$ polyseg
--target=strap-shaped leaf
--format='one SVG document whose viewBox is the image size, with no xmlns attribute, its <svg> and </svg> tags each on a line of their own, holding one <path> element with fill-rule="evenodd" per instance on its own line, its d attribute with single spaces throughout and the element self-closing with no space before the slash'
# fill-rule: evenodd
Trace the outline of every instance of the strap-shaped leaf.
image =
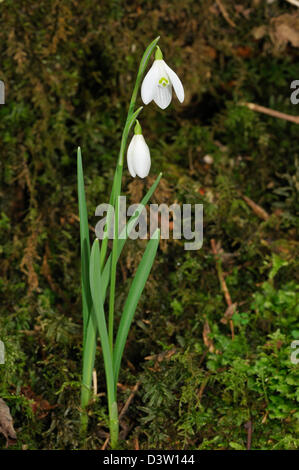
<svg viewBox="0 0 299 470">
<path fill-rule="evenodd" d="M 109 415 L 110 421 L 111 445 L 113 448 L 116 446 L 118 438 L 118 413 L 116 401 L 116 384 L 114 383 L 113 362 L 112 354 L 110 350 L 107 328 L 103 303 L 104 300 L 102 288 L 102 283 L 100 267 L 100 250 L 99 241 L 97 238 L 93 244 L 91 251 L 90 262 L 90 286 L 94 310 L 102 347 L 107 388 Z"/>
<path fill-rule="evenodd" d="M 105 368 L 107 384 L 107 389 L 109 390 L 114 387 L 113 370 L 113 366 L 111 352 L 109 346 L 107 328 L 103 304 L 104 299 L 103 295 L 101 274 L 100 269 L 100 253 L 99 240 L 96 238 L 92 246 L 90 258 L 90 286 L 93 305 L 100 338 L 103 352 L 103 356 Z"/>
<path fill-rule="evenodd" d="M 81 399 L 81 405 L 83 412 L 90 401 L 91 395 L 91 391 L 92 373 L 94 366 L 95 355 L 96 349 L 97 327 L 96 320 L 93 308 L 91 308 L 90 314 L 87 326 L 85 342 L 83 352 L 83 365 L 82 376 Z M 87 416 L 84 412 L 81 416 L 82 430 L 86 430 L 87 424 Z"/>
<path fill-rule="evenodd" d="M 156 254 L 160 238 L 160 230 L 157 229 L 148 243 L 132 283 L 124 308 L 121 318 L 116 339 L 114 354 L 114 381 L 117 383 L 120 366 L 124 348 L 128 334 L 135 312 L 139 300 L 152 267 Z"/>
<path fill-rule="evenodd" d="M 78 147 L 77 156 L 77 173 L 78 199 L 80 226 L 81 262 L 82 305 L 83 319 L 83 366 L 82 377 L 81 400 L 81 406 L 84 411 L 90 399 L 91 388 L 92 372 L 94 365 L 94 360 L 96 348 L 96 340 L 97 330 L 94 313 L 92 307 L 92 299 L 90 289 L 89 276 L 90 246 L 88 220 L 84 184 L 84 178 L 81 153 L 81 149 Z M 84 412 L 81 416 L 82 430 L 86 429 L 87 425 L 87 416 Z"/>
<path fill-rule="evenodd" d="M 83 344 L 85 344 L 87 326 L 90 314 L 91 305 L 92 305 L 89 282 L 89 269 L 90 247 L 88 220 L 84 184 L 84 179 L 82 163 L 81 150 L 79 146 L 77 153 L 77 177 L 78 199 L 80 226 L 81 261 L 81 272 L 82 294 L 83 327 Z"/>
</svg>

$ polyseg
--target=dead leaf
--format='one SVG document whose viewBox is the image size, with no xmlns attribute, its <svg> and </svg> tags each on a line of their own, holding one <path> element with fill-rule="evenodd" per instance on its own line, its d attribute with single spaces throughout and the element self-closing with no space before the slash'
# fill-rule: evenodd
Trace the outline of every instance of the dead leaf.
<svg viewBox="0 0 299 470">
<path fill-rule="evenodd" d="M 253 10 L 251 8 L 247 8 L 240 4 L 238 4 L 234 6 L 236 11 L 239 15 L 243 15 L 247 20 L 249 18 Z"/>
<path fill-rule="evenodd" d="M 262 39 L 266 34 L 267 32 L 267 27 L 265 25 L 261 25 L 261 26 L 256 27 L 252 30 L 252 34 L 255 39 L 258 40 Z"/>
<path fill-rule="evenodd" d="M 289 42 L 293 47 L 299 47 L 299 11 L 291 14 L 284 14 L 272 19 L 269 25 L 262 25 L 253 29 L 252 33 L 255 39 L 258 40 L 262 38 L 267 34 L 269 35 L 271 40 L 274 45 L 275 50 L 280 51 L 284 50 Z"/>
<path fill-rule="evenodd" d="M 269 34 L 274 44 L 276 44 L 278 48 L 283 49 L 289 41 L 294 47 L 299 47 L 299 12 L 291 14 L 284 14 L 274 19 L 270 22 L 274 25 L 274 30 Z"/>
<path fill-rule="evenodd" d="M 216 49 L 210 46 L 205 46 L 204 49 L 203 55 L 204 55 L 214 60 L 214 58 L 215 60 L 217 56 L 217 52 Z"/>
<path fill-rule="evenodd" d="M 228 307 L 225 312 L 223 318 L 219 321 L 224 324 L 227 324 L 229 320 L 231 320 L 232 317 L 236 310 L 237 304 L 238 303 L 234 303 L 229 306 Z"/>
<path fill-rule="evenodd" d="M 206 347 L 208 348 L 209 352 L 213 353 L 215 350 L 215 348 L 212 340 L 210 337 L 211 330 L 210 329 L 208 321 L 205 321 L 203 331 L 203 340 Z"/>
<path fill-rule="evenodd" d="M 48 401 L 37 395 L 33 392 L 29 386 L 27 387 L 22 387 L 21 392 L 32 402 L 30 403 L 33 413 L 36 414 L 38 419 L 42 419 L 46 417 L 48 414 L 50 410 L 54 409 L 59 406 L 56 403 L 55 405 L 51 405 Z"/>
<path fill-rule="evenodd" d="M 253 51 L 251 47 L 247 46 L 238 46 L 236 49 L 236 55 L 239 57 L 244 58 L 248 58 L 252 56 Z"/>
<path fill-rule="evenodd" d="M 161 352 L 161 353 L 153 355 L 147 356 L 143 359 L 148 360 L 155 360 L 159 362 L 170 359 L 176 352 L 176 348 L 173 348 L 173 349 Z"/>
<path fill-rule="evenodd" d="M 16 440 L 17 436 L 13 426 L 13 420 L 11 416 L 9 407 L 6 404 L 4 400 L 0 398 L 0 433 L 1 433 L 5 436 L 7 443 L 6 441 L 6 446 L 8 446 L 9 442 L 9 438 Z"/>
</svg>

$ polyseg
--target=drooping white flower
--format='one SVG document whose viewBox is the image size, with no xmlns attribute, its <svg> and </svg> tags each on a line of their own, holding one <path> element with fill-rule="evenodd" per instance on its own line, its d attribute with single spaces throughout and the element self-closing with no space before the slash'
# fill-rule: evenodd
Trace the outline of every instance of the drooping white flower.
<svg viewBox="0 0 299 470">
<path fill-rule="evenodd" d="M 142 130 L 140 124 L 136 119 L 136 125 L 134 131 L 134 135 L 129 145 L 127 153 L 127 162 L 129 171 L 132 177 L 138 176 L 141 178 L 145 178 L 149 174 L 151 163 L 149 147 L 148 147 L 142 134 Z"/>
<path fill-rule="evenodd" d="M 144 104 L 148 104 L 153 100 L 161 109 L 165 109 L 170 104 L 172 97 L 172 86 L 181 104 L 184 100 L 184 88 L 178 76 L 165 62 L 160 48 L 157 46 L 155 57 L 155 60 L 152 66 L 144 78 L 141 89 L 141 96 Z"/>
</svg>

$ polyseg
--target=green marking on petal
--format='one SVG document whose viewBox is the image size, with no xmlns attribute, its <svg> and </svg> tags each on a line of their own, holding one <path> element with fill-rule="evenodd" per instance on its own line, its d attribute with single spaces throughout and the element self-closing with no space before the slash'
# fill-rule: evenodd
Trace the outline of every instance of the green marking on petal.
<svg viewBox="0 0 299 470">
<path fill-rule="evenodd" d="M 159 84 L 162 84 L 164 87 L 168 85 L 169 84 L 169 80 L 168 82 L 167 78 L 163 77 L 159 80 Z"/>
</svg>

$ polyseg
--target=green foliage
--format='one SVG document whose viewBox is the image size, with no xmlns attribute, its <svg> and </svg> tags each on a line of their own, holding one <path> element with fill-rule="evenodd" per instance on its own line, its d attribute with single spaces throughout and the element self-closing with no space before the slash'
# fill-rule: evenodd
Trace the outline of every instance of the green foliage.
<svg viewBox="0 0 299 470">
<path fill-rule="evenodd" d="M 143 421 L 147 423 L 147 446 L 156 446 L 158 442 L 167 443 L 167 437 L 162 433 L 169 424 L 169 415 L 176 430 L 175 434 L 180 437 L 178 448 L 183 445 L 194 448 L 207 449 L 223 448 L 246 449 L 247 441 L 246 427 L 250 421 L 253 427 L 252 448 L 274 449 L 279 448 L 297 448 L 299 442 L 296 437 L 298 422 L 298 367 L 291 362 L 291 343 L 297 334 L 295 328 L 298 317 L 298 285 L 291 281 L 275 289 L 272 283 L 274 276 L 285 263 L 275 255 L 267 280 L 257 291 L 252 294 L 246 310 L 235 313 L 232 319 L 238 332 L 233 341 L 227 332 L 214 323 L 210 335 L 215 347 L 215 351 L 204 353 L 199 339 L 195 340 L 194 329 L 190 326 L 185 336 L 185 343 L 189 345 L 185 352 L 178 352 L 168 364 L 163 363 L 155 373 L 155 378 L 147 372 L 144 375 L 142 400 L 147 404 L 140 409 L 146 416 Z M 177 300 L 172 302 L 177 322 L 186 322 L 187 310 L 183 310 Z M 204 312 L 212 320 L 214 311 L 207 308 L 211 301 L 206 295 L 201 304 L 205 306 Z M 205 356 L 205 368 L 199 366 Z M 199 325 L 195 317 L 191 324 Z M 180 277 L 174 281 L 180 285 Z M 181 269 L 186 273 L 186 264 Z M 212 304 L 217 309 L 217 301 Z"/>
</svg>

